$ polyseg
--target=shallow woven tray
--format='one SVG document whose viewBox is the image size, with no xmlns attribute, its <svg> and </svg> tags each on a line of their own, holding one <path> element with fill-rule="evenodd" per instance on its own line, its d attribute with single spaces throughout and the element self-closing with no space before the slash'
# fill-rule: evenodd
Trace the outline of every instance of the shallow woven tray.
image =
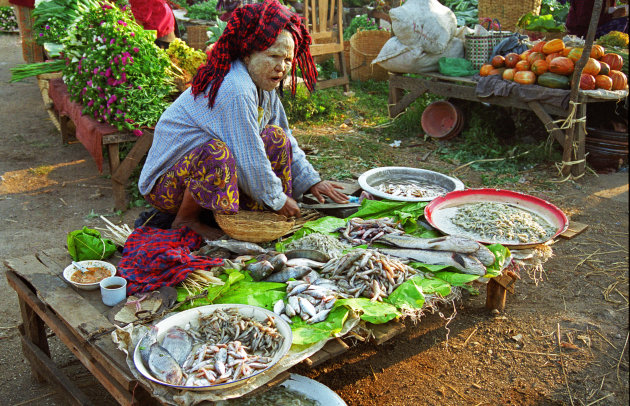
<svg viewBox="0 0 630 406">
<path fill-rule="evenodd" d="M 272 241 L 281 237 L 288 233 L 292 228 L 295 223 L 295 221 L 274 213 L 268 212 L 240 211 L 235 215 L 219 214 L 215 214 L 215 220 L 222 230 L 230 237 L 238 240 L 259 243 Z"/>
</svg>

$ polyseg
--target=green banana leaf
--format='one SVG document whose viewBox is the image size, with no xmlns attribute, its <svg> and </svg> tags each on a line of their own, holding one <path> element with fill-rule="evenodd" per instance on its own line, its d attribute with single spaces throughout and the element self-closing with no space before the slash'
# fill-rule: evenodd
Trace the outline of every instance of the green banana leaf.
<svg viewBox="0 0 630 406">
<path fill-rule="evenodd" d="M 345 307 L 336 305 L 328 316 L 326 320 L 322 322 L 311 324 L 306 323 L 305 321 L 301 320 L 299 316 L 293 316 L 292 321 L 293 345 L 298 346 L 303 346 L 313 344 L 329 337 L 341 331 L 349 313 L 349 309 Z"/>
<path fill-rule="evenodd" d="M 84 226 L 83 229 L 70 232 L 67 236 L 67 241 L 68 251 L 74 261 L 93 260 L 103 260 L 112 256 L 116 250 L 116 246 L 111 240 L 102 238 L 99 231 Z"/>
<path fill-rule="evenodd" d="M 360 315 L 360 318 L 365 321 L 375 324 L 382 324 L 401 316 L 401 313 L 393 305 L 388 303 L 375 301 L 373 303 L 370 299 L 364 298 L 351 298 L 349 299 L 340 299 L 335 302 L 335 306 L 346 306 L 350 308 Z"/>
</svg>

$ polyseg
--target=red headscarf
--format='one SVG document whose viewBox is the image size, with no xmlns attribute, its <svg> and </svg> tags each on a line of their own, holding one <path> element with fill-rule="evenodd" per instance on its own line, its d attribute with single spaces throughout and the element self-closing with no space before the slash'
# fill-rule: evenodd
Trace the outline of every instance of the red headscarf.
<svg viewBox="0 0 630 406">
<path fill-rule="evenodd" d="M 220 87 L 225 76 L 230 70 L 232 61 L 249 55 L 253 52 L 263 51 L 273 44 L 281 31 L 285 29 L 291 33 L 295 43 L 295 57 L 291 72 L 291 89 L 293 95 L 297 84 L 296 71 L 298 65 L 308 90 L 313 91 L 317 76 L 316 68 L 310 52 L 311 37 L 301 18 L 282 5 L 276 0 L 267 0 L 263 3 L 246 5 L 235 10 L 222 35 L 214 45 L 205 65 L 201 66 L 193 79 L 191 88 L 192 94 L 196 96 L 204 92 L 208 85 L 211 86 L 208 94 L 209 102 L 209 107 L 213 107 L 217 92 Z"/>
</svg>

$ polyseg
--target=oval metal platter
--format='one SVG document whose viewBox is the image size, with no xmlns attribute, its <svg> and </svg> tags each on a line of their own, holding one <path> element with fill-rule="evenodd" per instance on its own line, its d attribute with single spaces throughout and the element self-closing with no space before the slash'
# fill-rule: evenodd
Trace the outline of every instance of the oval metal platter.
<svg viewBox="0 0 630 406">
<path fill-rule="evenodd" d="M 569 221 L 565 214 L 556 206 L 542 199 L 529 195 L 508 190 L 494 189 L 469 189 L 461 191 L 454 191 L 433 200 L 425 207 L 424 215 L 426 220 L 435 228 L 445 234 L 466 236 L 474 239 L 481 243 L 488 244 L 498 243 L 510 248 L 526 248 L 549 242 L 568 229 Z M 484 202 L 489 203 L 500 203 L 509 204 L 521 209 L 539 216 L 553 226 L 555 230 L 552 236 L 543 240 L 524 243 L 516 243 L 510 240 L 495 240 L 489 241 L 480 239 L 476 236 L 460 229 L 451 222 L 447 213 L 451 208 Z"/>
</svg>

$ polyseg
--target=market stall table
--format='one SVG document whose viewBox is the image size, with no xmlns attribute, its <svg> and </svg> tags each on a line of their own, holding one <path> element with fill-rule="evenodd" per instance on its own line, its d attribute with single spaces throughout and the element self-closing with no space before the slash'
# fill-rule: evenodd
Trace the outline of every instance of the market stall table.
<svg viewBox="0 0 630 406">
<path fill-rule="evenodd" d="M 480 97 L 476 94 L 476 81 L 467 77 L 451 77 L 436 73 L 425 73 L 417 77 L 404 76 L 398 73 L 390 73 L 389 84 L 389 117 L 395 117 L 402 113 L 416 99 L 427 92 L 446 98 L 453 98 L 533 111 L 542 122 L 546 129 L 563 148 L 563 175 L 572 174 L 575 178 L 583 175 L 585 171 L 585 126 L 576 124 L 576 131 L 572 132 L 555 122 L 552 116 L 566 118 L 573 115 L 572 119 L 586 117 L 587 104 L 591 103 L 609 101 L 610 99 L 595 98 L 580 92 L 578 96 L 578 103 L 574 112 L 572 106 L 564 108 L 558 104 L 548 104 L 543 100 L 525 101 L 509 96 L 504 97 L 500 96 Z"/>
<path fill-rule="evenodd" d="M 153 137 L 153 130 L 143 128 L 141 136 L 136 136 L 130 131 L 122 131 L 108 124 L 99 122 L 92 118 L 81 114 L 83 107 L 79 104 L 71 101 L 66 86 L 61 78 L 55 78 L 49 80 L 48 92 L 59 122 L 62 143 L 67 144 L 76 137 L 84 146 L 93 158 L 100 172 L 102 172 L 103 154 L 103 147 L 107 148 L 114 200 L 114 205 L 117 210 L 125 210 L 127 200 L 125 190 L 126 184 L 133 171 L 139 164 L 144 155 L 149 151 Z M 131 142 L 136 143 L 123 160 L 120 159 L 120 143 Z M 71 121 L 74 125 L 74 135 L 70 125 Z"/>
<path fill-rule="evenodd" d="M 92 403 L 55 364 L 51 358 L 46 331 L 47 326 L 121 405 L 139 404 L 146 405 L 162 403 L 152 395 L 151 388 L 133 375 L 126 361 L 125 354 L 116 347 L 110 333 L 114 327 L 105 315 L 110 308 L 102 304 L 99 290 L 85 291 L 76 289 L 63 280 L 62 271 L 70 261 L 67 251 L 63 249 L 50 249 L 37 254 L 6 260 L 8 284 L 17 292 L 23 322 L 19 327 L 24 356 L 29 360 L 34 377 L 40 382 L 48 381 L 72 403 L 84 405 Z M 330 338 L 322 348 L 301 360 L 305 365 L 313 367 L 348 350 L 350 346 L 343 338 Z M 406 330 L 404 324 L 396 320 L 380 325 L 367 324 L 375 344 L 379 345 Z M 507 276 L 488 286 L 488 296 L 494 303 L 505 304 L 505 290 L 513 291 L 511 277 Z M 257 388 L 256 392 L 263 391 L 286 380 L 290 374 L 285 369 L 270 381 Z M 363 337 L 349 333 L 354 342 L 365 341 Z"/>
</svg>

